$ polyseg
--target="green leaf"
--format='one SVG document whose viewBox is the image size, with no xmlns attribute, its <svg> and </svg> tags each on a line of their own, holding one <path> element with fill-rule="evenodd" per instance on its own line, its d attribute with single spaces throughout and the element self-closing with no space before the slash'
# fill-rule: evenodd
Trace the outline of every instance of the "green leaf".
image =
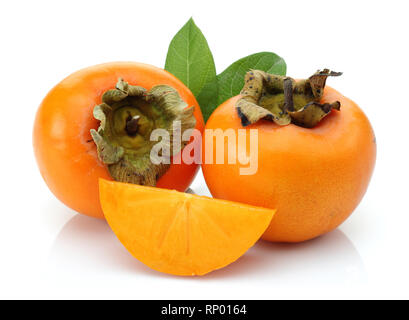
<svg viewBox="0 0 409 320">
<path fill-rule="evenodd" d="M 244 75 L 251 69 L 261 70 L 273 74 L 282 75 L 286 75 L 286 65 L 284 60 L 276 54 L 269 52 L 262 52 L 253 54 L 243 58 L 235 62 L 219 75 L 217 76 L 219 89 L 218 92 L 218 105 L 230 98 L 239 94 L 244 85 Z"/>
<path fill-rule="evenodd" d="M 192 17 L 173 38 L 169 46 L 165 65 L 165 69 L 181 80 L 191 91 L 197 97 L 205 85 L 216 77 L 216 71 L 213 57 L 207 42 L 204 36 L 200 30 L 195 24 Z"/>
<path fill-rule="evenodd" d="M 283 59 L 274 53 L 268 52 L 261 52 L 243 58 L 230 65 L 225 71 L 217 76 L 213 57 L 207 42 L 203 34 L 191 18 L 174 37 L 169 46 L 165 65 L 165 69 L 177 77 L 190 89 L 197 99 L 202 111 L 205 120 L 207 120 L 216 107 L 226 100 L 234 96 L 239 94 L 244 84 L 244 75 L 251 69 L 257 69 L 270 73 L 280 75 L 285 75 L 286 71 L 286 65 Z"/>
<path fill-rule="evenodd" d="M 217 76 L 204 87 L 197 98 L 206 122 L 216 107 L 228 99 L 239 94 L 244 85 L 244 75 L 251 69 L 261 70 L 273 74 L 282 75 L 286 75 L 286 64 L 284 60 L 276 54 L 269 52 L 262 52 L 250 55 L 239 60 L 230 65 L 227 69 Z"/>
<path fill-rule="evenodd" d="M 196 97 L 203 115 L 205 122 L 207 121 L 211 114 L 218 105 L 218 81 L 217 77 L 214 77 L 212 81 L 208 82 L 203 88 L 198 96 Z"/>
</svg>

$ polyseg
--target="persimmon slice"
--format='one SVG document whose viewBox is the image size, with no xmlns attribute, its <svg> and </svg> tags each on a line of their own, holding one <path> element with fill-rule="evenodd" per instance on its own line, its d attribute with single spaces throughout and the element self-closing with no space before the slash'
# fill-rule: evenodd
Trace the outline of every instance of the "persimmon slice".
<svg viewBox="0 0 409 320">
<path fill-rule="evenodd" d="M 168 190 L 100 179 L 100 199 L 103 211 L 107 221 L 113 231 L 129 252 L 136 258 L 154 270 L 175 275 L 191 276 L 196 275 L 202 275 L 225 266 L 235 261 L 247 251 L 261 236 L 268 226 L 276 210 L 255 207 L 238 203 Z"/>
</svg>

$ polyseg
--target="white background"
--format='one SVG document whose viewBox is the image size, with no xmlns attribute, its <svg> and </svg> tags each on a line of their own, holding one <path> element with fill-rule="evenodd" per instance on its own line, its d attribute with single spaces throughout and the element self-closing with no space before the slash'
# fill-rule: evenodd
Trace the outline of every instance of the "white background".
<svg viewBox="0 0 409 320">
<path fill-rule="evenodd" d="M 0 5 L 0 86 L 1 90 L 0 153 L 1 168 L 0 235 L 0 298 L 133 298 L 137 299 L 182 298 L 409 298 L 408 287 L 409 283 L 408 136 L 409 107 L 408 102 L 408 37 L 409 25 L 407 1 L 169 1 L 39 1 L 2 1 Z M 285 58 L 289 75 L 297 78 L 306 77 L 319 68 L 326 67 L 345 72 L 342 77 L 330 80 L 330 84 L 358 103 L 371 120 L 377 137 L 378 151 L 376 168 L 367 194 L 352 216 L 337 230 L 316 240 L 295 245 L 272 244 L 260 242 L 236 263 L 202 278 L 181 278 L 160 274 L 147 268 L 128 254 L 104 222 L 78 215 L 55 199 L 42 180 L 33 157 L 31 135 L 36 108 L 51 87 L 75 70 L 99 63 L 122 60 L 139 61 L 163 67 L 170 39 L 192 15 L 207 38 L 219 72 L 239 58 L 260 51 L 273 51 Z M 209 194 L 200 173 L 192 186 L 200 194 Z"/>
</svg>

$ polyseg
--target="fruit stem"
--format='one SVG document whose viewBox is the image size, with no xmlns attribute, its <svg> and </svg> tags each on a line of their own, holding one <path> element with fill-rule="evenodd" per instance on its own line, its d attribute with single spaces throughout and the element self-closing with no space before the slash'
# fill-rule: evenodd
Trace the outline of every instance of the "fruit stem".
<svg viewBox="0 0 409 320">
<path fill-rule="evenodd" d="M 125 129 L 128 135 L 128 136 L 133 137 L 137 134 L 139 127 L 139 123 L 140 117 L 141 116 L 137 115 L 133 117 L 130 114 L 126 122 L 126 127 Z"/>
<path fill-rule="evenodd" d="M 99 129 L 91 129 L 90 133 L 97 148 L 98 157 L 108 168 L 110 174 L 115 181 L 151 186 L 155 186 L 157 181 L 171 166 L 170 157 L 179 153 L 185 145 L 179 145 L 173 144 L 173 136 L 178 129 L 181 135 L 188 130 L 193 129 L 197 123 L 194 114 L 194 106 L 189 106 L 183 100 L 176 89 L 167 85 L 155 85 L 148 91 L 142 87 L 129 84 L 120 78 L 114 89 L 107 90 L 102 96 L 102 103 L 94 107 L 93 114 L 95 119 L 100 121 Z M 151 152 L 157 142 L 149 137 L 155 129 L 161 129 L 166 131 L 169 137 L 158 152 Z M 162 156 L 162 150 L 169 150 L 169 160 Z M 175 130 L 174 122 L 180 123 L 180 127 Z"/>
<path fill-rule="evenodd" d="M 292 79 L 288 77 L 284 79 L 283 84 L 284 102 L 284 110 L 285 112 L 290 111 L 294 111 L 293 92 Z"/>
<path fill-rule="evenodd" d="M 297 81 L 289 77 L 270 74 L 260 70 L 251 70 L 245 75 L 244 86 L 241 92 L 241 97 L 236 103 L 237 112 L 243 126 L 248 126 L 262 119 L 272 121 L 281 126 L 288 125 L 292 123 L 305 128 L 313 128 L 334 109 L 339 111 L 341 106 L 339 101 L 328 103 L 322 101 L 326 81 L 328 77 L 340 76 L 343 73 L 330 71 L 328 68 L 315 73 L 307 79 Z"/>
</svg>

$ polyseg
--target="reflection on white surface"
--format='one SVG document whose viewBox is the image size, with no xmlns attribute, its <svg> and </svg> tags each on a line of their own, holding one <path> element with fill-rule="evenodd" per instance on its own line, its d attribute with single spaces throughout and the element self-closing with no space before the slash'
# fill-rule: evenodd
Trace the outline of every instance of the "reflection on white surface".
<svg viewBox="0 0 409 320">
<path fill-rule="evenodd" d="M 288 244 L 272 243 L 264 241 L 260 241 L 235 263 L 228 268 L 217 271 L 209 276 L 218 278 L 226 276 L 238 276 L 246 275 L 246 278 L 256 277 L 261 274 L 264 280 L 285 285 L 305 285 L 359 284 L 367 281 L 364 265 L 358 252 L 352 243 L 342 231 L 338 229 L 326 235 L 310 241 L 296 244 Z"/>
<path fill-rule="evenodd" d="M 150 273 L 150 269 L 132 257 L 119 241 L 104 220 L 92 218 L 79 214 L 77 214 L 70 220 L 65 225 L 57 237 L 52 248 L 50 255 L 50 259 L 54 266 L 62 271 L 66 269 L 70 270 L 70 272 L 79 270 L 82 273 L 102 274 L 110 271 L 117 272 L 146 272 Z"/>
<path fill-rule="evenodd" d="M 310 285 L 330 285 L 339 284 L 344 285 L 366 283 L 366 277 L 365 270 L 360 256 L 352 243 L 341 230 L 336 230 L 329 234 L 311 241 L 298 244 L 277 244 L 260 241 L 236 262 L 225 268 L 213 272 L 204 277 L 198 278 L 183 278 L 164 275 L 150 269 L 132 257 L 120 243 L 105 221 L 91 218 L 81 215 L 76 215 L 66 223 L 56 239 L 50 253 L 50 260 L 56 273 L 75 274 L 81 274 L 87 277 L 92 276 L 112 276 L 127 275 L 133 278 L 148 277 L 152 279 L 165 278 L 169 280 L 188 280 L 210 282 L 216 281 L 253 282 L 259 285 L 267 285 L 276 284 L 289 286 Z"/>
</svg>

